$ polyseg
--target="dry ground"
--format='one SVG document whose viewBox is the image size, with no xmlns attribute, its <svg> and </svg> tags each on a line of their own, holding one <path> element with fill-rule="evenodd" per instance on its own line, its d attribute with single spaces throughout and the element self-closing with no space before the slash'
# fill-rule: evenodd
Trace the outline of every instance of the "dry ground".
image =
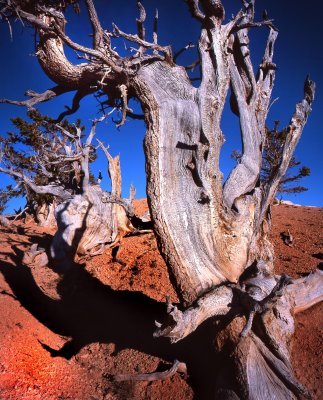
<svg viewBox="0 0 323 400">
<path fill-rule="evenodd" d="M 173 346 L 165 339 L 153 339 L 154 320 L 162 319 L 165 312 L 164 300 L 167 293 L 175 303 L 177 298 L 171 285 L 165 265 L 158 252 L 153 234 L 125 238 L 118 256 L 120 263 L 112 262 L 111 250 L 81 265 L 76 265 L 67 273 L 60 276 L 49 267 L 37 268 L 26 268 L 21 262 L 23 252 L 34 242 L 48 248 L 53 231 L 30 225 L 19 225 L 17 235 L 0 230 L 0 400 L 65 400 L 69 399 L 78 400 L 145 400 L 189 400 L 194 398 L 200 400 L 212 398 L 213 378 L 219 365 L 212 348 L 213 321 L 207 322 L 188 338 Z M 323 245 L 323 209 L 280 205 L 273 209 L 273 238 L 276 254 L 276 270 L 297 277 L 316 268 L 322 259 Z M 318 305 L 297 317 L 297 330 L 293 345 L 293 363 L 298 377 L 312 392 L 315 399 L 323 399 L 322 370 L 322 305 Z M 186 362 L 190 376 L 186 380 L 178 374 L 167 380 L 152 383 L 142 382 L 114 382 L 111 377 L 116 374 L 146 372 L 167 369 L 175 359 Z M 280 233 L 289 230 L 294 238 L 293 246 L 289 247 L 283 243 Z M 143 213 L 146 206 L 144 201 L 137 201 L 137 211 Z"/>
</svg>

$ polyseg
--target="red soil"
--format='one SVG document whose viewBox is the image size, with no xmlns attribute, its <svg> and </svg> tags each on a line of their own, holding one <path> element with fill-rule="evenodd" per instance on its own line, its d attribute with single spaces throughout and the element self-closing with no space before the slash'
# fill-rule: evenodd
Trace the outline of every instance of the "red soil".
<svg viewBox="0 0 323 400">
<path fill-rule="evenodd" d="M 177 298 L 170 282 L 165 265 L 158 252 L 153 234 L 124 238 L 118 257 L 119 263 L 113 262 L 110 249 L 82 265 L 76 265 L 62 277 L 48 267 L 38 268 L 27 268 L 20 263 L 23 252 L 35 241 L 44 247 L 48 246 L 53 232 L 30 224 L 18 226 L 19 234 L 0 231 L 0 400 L 26 399 L 59 400 L 96 400 L 162 399 L 182 400 L 211 398 L 215 362 L 212 350 L 212 325 L 205 324 L 181 343 L 171 345 L 166 339 L 153 339 L 154 320 L 162 319 L 165 312 L 164 302 L 167 293 L 175 303 Z M 323 250 L 323 209 L 281 205 L 273 208 L 273 238 L 276 254 L 275 266 L 278 273 L 284 272 L 294 277 L 318 267 Z M 292 353 L 294 368 L 299 379 L 312 391 L 315 400 L 323 397 L 322 372 L 322 305 L 318 305 L 297 316 L 297 327 Z M 110 376 L 126 373 L 150 372 L 167 369 L 175 359 L 186 361 L 190 377 L 186 380 L 178 374 L 166 380 L 154 382 L 114 382 Z M 292 247 L 285 245 L 279 234 L 289 229 L 295 240 Z M 146 209 L 146 201 L 137 201 L 137 212 L 142 215 Z"/>
</svg>

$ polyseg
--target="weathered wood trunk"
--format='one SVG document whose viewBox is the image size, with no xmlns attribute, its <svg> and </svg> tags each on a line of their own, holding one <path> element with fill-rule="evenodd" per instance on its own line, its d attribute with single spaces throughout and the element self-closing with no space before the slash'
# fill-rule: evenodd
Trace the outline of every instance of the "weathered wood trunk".
<svg viewBox="0 0 323 400">
<path fill-rule="evenodd" d="M 264 116 L 258 115 L 262 110 L 249 108 L 245 112 L 243 134 L 246 145 L 245 159 L 233 171 L 224 185 L 222 175 L 219 169 L 219 153 L 223 139 L 217 115 L 223 108 L 225 97 L 221 92 L 212 97 L 210 90 L 192 88 L 183 68 L 160 62 L 141 69 L 136 78 L 136 88 L 146 115 L 147 131 L 145 141 L 146 164 L 148 181 L 147 190 L 150 210 L 160 250 L 164 257 L 178 292 L 186 306 L 193 306 L 183 313 L 170 305 L 167 310 L 172 320 L 156 331 L 156 336 L 168 336 L 173 341 L 180 340 L 193 331 L 208 317 L 226 315 L 232 309 L 235 316 L 232 321 L 228 320 L 222 353 L 232 349 L 230 353 L 226 355 L 231 362 L 226 379 L 218 378 L 218 395 L 223 399 L 285 399 L 308 398 L 309 394 L 293 375 L 290 359 L 289 345 L 294 329 L 293 309 L 294 302 L 287 290 L 279 289 L 280 300 L 274 303 L 279 278 L 273 274 L 273 248 L 268 237 L 270 226 L 270 204 L 276 190 L 260 187 L 259 182 L 260 163 L 258 154 L 262 141 L 262 131 L 258 130 L 259 119 L 264 126 Z M 288 151 L 295 146 L 310 109 L 311 102 L 306 97 L 298 105 L 291 123 L 290 146 Z M 319 283 L 318 287 L 309 287 L 317 302 L 322 299 L 322 275 L 318 273 L 313 280 Z M 257 145 L 249 143 L 255 135 L 261 136 Z M 240 313 L 247 315 L 247 322 L 236 316 Z M 279 177 L 286 168 L 286 164 L 280 167 Z M 274 187 L 277 182 L 277 177 L 271 183 Z"/>
<path fill-rule="evenodd" d="M 45 227 L 55 227 L 56 225 L 55 210 L 57 206 L 57 204 L 55 200 L 53 202 L 49 203 L 43 203 L 36 208 L 35 212 L 36 220 L 39 225 Z"/>
<path fill-rule="evenodd" d="M 168 319 L 165 324 L 157 323 L 156 336 L 167 336 L 174 342 L 186 337 L 208 318 L 222 316 L 228 326 L 218 337 L 219 350 L 228 356 L 228 369 L 217 379 L 219 399 L 290 399 L 306 397 L 309 393 L 295 380 L 290 363 L 289 344 L 294 328 L 293 313 L 322 300 L 322 272 L 318 271 L 307 278 L 293 281 L 284 276 L 275 276 L 273 269 L 273 249 L 268 236 L 270 229 L 270 206 L 275 197 L 278 185 L 286 171 L 309 114 L 314 97 L 315 85 L 308 77 L 305 82 L 303 99 L 299 102 L 287 128 L 286 138 L 279 165 L 272 170 L 267 181 L 263 183 L 260 178 L 266 129 L 266 118 L 269 110 L 276 69 L 273 58 L 277 30 L 272 21 L 265 16 L 263 21 L 255 22 L 254 0 L 244 0 L 242 10 L 225 24 L 225 10 L 220 0 L 186 0 L 191 13 L 202 25 L 198 44 L 201 82 L 197 89 L 193 86 L 184 67 L 177 66 L 170 48 L 158 45 L 156 29 L 151 44 L 145 40 L 145 11 L 139 0 L 140 17 L 137 21 L 138 35 L 125 34 L 115 25 L 113 33 L 103 31 L 92 0 L 85 0 L 93 32 L 93 48 L 88 48 L 74 42 L 65 34 L 64 5 L 57 5 L 55 12 L 38 7 L 19 10 L 19 16 L 37 27 L 40 39 L 37 55 L 46 74 L 57 83 L 56 87 L 41 93 L 29 92 L 30 99 L 21 102 L 5 100 L 10 103 L 30 106 L 72 90 L 76 90 L 72 112 L 78 108 L 80 99 L 95 90 L 109 98 L 102 105 L 116 106 L 123 114 L 118 126 L 122 125 L 131 111 L 128 106 L 128 98 L 133 97 L 139 100 L 144 111 L 147 130 L 145 141 L 148 204 L 160 251 L 166 262 L 181 302 L 181 309 L 167 304 Z M 60 248 L 84 253 L 89 250 L 95 236 L 103 242 L 116 235 L 95 222 L 97 216 L 113 218 L 118 209 L 101 204 L 99 189 L 91 189 L 72 200 L 68 198 L 57 210 L 60 233 L 53 246 L 54 254 L 62 258 Z M 240 120 L 242 158 L 224 183 L 219 164 L 219 155 L 224 138 L 220 124 L 226 100 Z M 250 56 L 249 29 L 265 25 L 269 31 L 262 61 L 255 75 Z M 137 45 L 137 51 L 123 58 L 111 44 L 111 36 L 120 37 Z M 74 65 L 64 56 L 63 43 L 77 51 L 86 54 L 86 63 Z M 76 214 L 83 216 L 75 219 Z"/>
<path fill-rule="evenodd" d="M 57 264 L 65 261 L 69 264 L 74 258 L 77 259 L 82 256 L 94 254 L 115 241 L 117 234 L 117 221 L 114 221 L 113 210 L 114 205 L 110 203 L 103 203 L 101 199 L 103 192 L 101 188 L 97 186 L 93 186 L 87 191 L 86 195 L 77 195 L 70 199 L 62 203 L 56 208 L 55 213 L 58 229 L 53 239 L 51 246 L 51 255 Z"/>
<path fill-rule="evenodd" d="M 308 116 L 313 99 L 314 85 L 308 81 L 303 100 L 297 106 L 290 123 L 283 156 L 279 168 L 273 172 L 268 185 L 262 185 L 259 179 L 265 135 L 265 125 L 276 69 L 272 62 L 274 44 L 277 33 L 271 26 L 263 60 L 256 79 L 253 72 L 249 54 L 244 47 L 248 41 L 246 28 L 239 30 L 236 36 L 228 34 L 229 27 L 220 25 L 219 20 L 213 16 L 210 30 L 202 29 L 199 45 L 202 67 L 202 81 L 198 89 L 192 86 L 184 68 L 165 61 L 158 61 L 141 68 L 136 75 L 133 85 L 137 97 L 141 100 L 147 127 L 145 142 L 148 202 L 160 250 L 166 262 L 178 293 L 187 309 L 183 312 L 171 305 L 166 308 L 171 319 L 165 324 L 157 324 L 156 336 L 167 336 L 174 342 L 183 339 L 209 317 L 231 315 L 220 351 L 233 350 L 225 355 L 232 360 L 230 378 L 218 378 L 218 396 L 224 399 L 246 399 L 299 398 L 310 396 L 294 376 L 290 361 L 289 346 L 294 327 L 293 313 L 295 290 L 305 282 L 291 284 L 294 289 L 286 289 L 291 282 L 287 279 L 275 276 L 273 269 L 273 248 L 268 236 L 270 229 L 270 205 L 274 198 L 279 180 L 284 174 Z M 232 110 L 239 115 L 243 146 L 242 159 L 224 183 L 219 166 L 219 154 L 224 139 L 220 126 L 221 116 L 230 85 Z M 316 301 L 322 300 L 322 274 L 318 272 L 310 282 L 309 289 Z M 246 321 L 240 318 L 241 313 L 246 315 Z"/>
<path fill-rule="evenodd" d="M 114 201 L 105 201 L 104 198 L 106 194 L 99 185 L 87 185 L 83 194 L 76 195 L 62 203 L 56 208 L 55 213 L 58 229 L 53 239 L 51 246 L 51 256 L 58 265 L 62 263 L 67 266 L 73 258 L 76 262 L 80 257 L 98 255 L 107 247 L 115 246 L 120 240 L 124 236 L 134 230 L 125 210 L 118 202 L 122 202 L 121 197 L 121 173 L 119 156 L 114 158 L 106 151 L 109 162 L 109 173 L 112 184 L 112 191 L 110 195 Z"/>
<path fill-rule="evenodd" d="M 192 87 L 183 68 L 162 63 L 156 63 L 151 66 L 143 68 L 138 75 L 138 91 L 144 99 L 143 106 L 148 115 L 147 122 L 148 128 L 145 140 L 145 148 L 148 183 L 147 189 L 150 208 L 161 251 L 164 255 L 184 300 L 188 305 L 215 286 L 227 281 L 236 283 L 244 270 L 259 258 L 272 264 L 272 248 L 262 227 L 257 225 L 258 219 L 260 194 L 257 188 L 247 195 L 235 200 L 235 210 L 225 205 L 222 193 L 223 179 L 219 167 L 219 151 L 224 140 L 214 113 L 207 111 L 212 109 L 213 98 L 201 99 L 205 93 Z"/>
<path fill-rule="evenodd" d="M 312 398 L 310 394 L 297 380 L 293 373 L 291 364 L 290 349 L 293 335 L 295 330 L 294 315 L 310 307 L 323 299 L 323 275 L 322 271 L 317 271 L 306 277 L 293 281 L 284 289 L 275 303 L 256 318 L 253 325 L 253 331 L 245 337 L 241 337 L 240 333 L 245 324 L 244 317 L 235 317 L 217 337 L 217 349 L 228 357 L 217 380 L 217 393 L 221 394 L 221 399 L 232 399 L 236 398 L 257 400 L 258 399 L 305 399 Z"/>
</svg>

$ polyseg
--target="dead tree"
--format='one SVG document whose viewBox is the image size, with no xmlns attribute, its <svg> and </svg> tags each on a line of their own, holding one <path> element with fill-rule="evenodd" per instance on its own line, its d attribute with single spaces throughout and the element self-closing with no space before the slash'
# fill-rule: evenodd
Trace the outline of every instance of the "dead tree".
<svg viewBox="0 0 323 400">
<path fill-rule="evenodd" d="M 260 184 L 259 179 L 266 133 L 266 119 L 270 104 L 276 69 L 273 56 L 278 31 L 268 17 L 258 22 L 254 20 L 254 0 L 242 0 L 243 8 L 230 20 L 225 23 L 225 10 L 220 0 L 187 0 L 188 8 L 201 27 L 198 44 L 201 79 L 199 87 L 193 86 L 184 67 L 177 65 L 170 47 L 159 45 L 156 29 L 151 42 L 145 36 L 145 12 L 139 0 L 138 34 L 127 34 L 114 25 L 112 33 L 102 28 L 92 0 L 85 1 L 93 31 L 93 46 L 89 48 L 73 41 L 65 32 L 64 10 L 68 2 L 62 1 L 51 7 L 45 2 L 27 2 L 11 0 L 3 13 L 8 19 L 13 13 L 34 26 L 40 36 L 36 55 L 45 72 L 57 85 L 41 93 L 27 91 L 29 99 L 21 101 L 3 100 L 8 103 L 30 107 L 69 91 L 76 92 L 71 112 L 77 109 L 80 98 L 95 91 L 107 98 L 102 104 L 119 107 L 121 112 L 120 126 L 132 112 L 127 104 L 130 98 L 138 98 L 142 107 L 147 128 L 144 146 L 146 158 L 147 194 L 151 215 L 160 250 L 172 275 L 183 311 L 168 303 L 169 322 L 158 326 L 156 336 L 166 336 L 177 342 L 193 331 L 207 318 L 229 315 L 233 318 L 219 339 L 219 350 L 232 349 L 230 372 L 219 377 L 217 383 L 220 398 L 243 399 L 301 398 L 309 395 L 293 375 L 290 360 L 289 343 L 294 331 L 294 314 L 322 300 L 322 272 L 318 271 L 306 278 L 294 281 L 273 274 L 273 247 L 269 240 L 270 222 L 270 205 L 275 196 L 280 179 L 285 173 L 311 109 L 316 85 L 309 79 L 305 80 L 304 97 L 297 105 L 288 126 L 282 159 L 266 184 Z M 241 160 L 225 182 L 219 166 L 219 157 L 224 138 L 220 125 L 223 109 L 229 93 L 232 112 L 239 116 L 243 148 Z M 269 30 L 261 64 L 255 74 L 251 62 L 249 43 L 249 30 L 262 26 Z M 110 43 L 116 36 L 132 43 L 132 54 L 122 57 Z M 82 54 L 84 64 L 74 64 L 64 56 L 64 44 Z M 93 196 L 91 203 L 99 202 L 100 198 Z M 231 341 L 235 345 L 227 347 L 222 344 Z M 238 315 L 247 315 L 246 320 Z"/>
<path fill-rule="evenodd" d="M 0 171 L 14 177 L 29 190 L 41 195 L 50 195 L 58 200 L 54 211 L 58 229 L 51 245 L 51 256 L 59 265 L 64 261 L 70 262 L 70 257 L 74 255 L 78 258 L 83 256 L 99 254 L 108 246 L 115 246 L 123 236 L 135 230 L 127 215 L 133 218 L 134 214 L 132 210 L 130 201 L 122 200 L 121 195 L 121 173 L 119 156 L 112 157 L 103 143 L 99 142 L 99 146 L 103 149 L 108 161 L 108 171 L 111 178 L 112 186 L 111 193 L 104 192 L 101 187 L 90 180 L 90 160 L 93 155 L 94 149 L 92 143 L 97 124 L 99 120 L 95 120 L 86 141 L 82 143 L 82 131 L 80 127 L 75 126 L 75 133 L 72 134 L 61 126 L 57 125 L 63 136 L 55 136 L 54 140 L 44 142 L 39 151 L 33 155 L 34 161 L 40 168 L 43 175 L 50 179 L 46 185 L 40 185 L 32 174 L 12 168 L 6 157 L 6 148 L 2 153 Z M 57 165 L 60 169 L 60 177 L 65 176 L 69 179 L 61 180 L 55 173 Z"/>
</svg>

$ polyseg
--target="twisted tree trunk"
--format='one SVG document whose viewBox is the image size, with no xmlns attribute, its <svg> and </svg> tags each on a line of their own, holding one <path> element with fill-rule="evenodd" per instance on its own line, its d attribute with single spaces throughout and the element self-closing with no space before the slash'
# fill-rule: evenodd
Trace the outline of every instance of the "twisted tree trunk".
<svg viewBox="0 0 323 400">
<path fill-rule="evenodd" d="M 56 208 L 55 213 L 58 229 L 53 239 L 51 246 L 51 256 L 57 264 L 63 263 L 70 263 L 72 259 L 77 259 L 82 256 L 94 254 L 109 244 L 113 243 L 116 236 L 115 227 L 112 217 L 112 211 L 113 205 L 110 203 L 102 203 L 101 199 L 103 192 L 101 188 L 97 186 L 91 186 L 85 195 L 75 195 L 70 199 L 62 203 Z"/>
<path fill-rule="evenodd" d="M 142 67 L 134 80 L 136 95 L 142 101 L 147 127 L 145 147 L 148 184 L 147 189 L 150 210 L 160 250 L 165 259 L 177 291 L 188 309 L 183 312 L 169 304 L 167 309 L 170 319 L 164 324 L 157 323 L 156 337 L 167 336 L 174 342 L 182 339 L 192 332 L 207 318 L 231 315 L 226 330 L 219 335 L 220 351 L 227 352 L 229 348 L 234 349 L 228 355 L 230 377 L 219 376 L 217 393 L 221 398 L 266 399 L 279 398 L 290 399 L 308 397 L 309 393 L 297 381 L 291 368 L 289 346 L 294 327 L 295 296 L 302 285 L 307 285 L 312 297 L 307 306 L 322 300 L 322 273 L 318 272 L 306 280 L 293 282 L 273 274 L 273 249 L 268 236 L 270 229 L 270 205 L 274 198 L 279 181 L 285 172 L 308 116 L 313 99 L 314 84 L 308 81 L 302 102 L 298 103 L 290 124 L 281 163 L 266 186 L 261 186 L 259 179 L 265 135 L 265 125 L 276 68 L 272 61 L 276 30 L 270 27 L 265 53 L 257 78 L 254 76 L 249 54 L 245 47 L 248 42 L 247 29 L 239 29 L 237 35 L 230 34 L 231 27 L 220 25 L 221 18 L 213 16 L 210 30 L 202 29 L 199 47 L 202 64 L 202 83 L 198 89 L 192 86 L 183 68 L 161 61 Z M 224 184 L 219 166 L 219 156 L 223 138 L 220 121 L 230 84 L 232 110 L 239 115 L 243 146 L 243 157 Z M 247 23 L 246 17 L 242 17 L 241 24 Z M 238 316 L 245 313 L 246 319 Z M 249 9 L 246 15 L 254 12 Z"/>
<path fill-rule="evenodd" d="M 218 338 L 220 351 L 227 352 L 229 347 L 234 350 L 226 356 L 231 360 L 226 371 L 231 377 L 218 376 L 218 394 L 221 398 L 266 399 L 279 398 L 290 399 L 308 397 L 309 393 L 298 382 L 293 374 L 290 359 L 289 344 L 294 331 L 293 313 L 297 302 L 304 302 L 305 307 L 323 299 L 323 276 L 320 271 L 309 278 L 292 283 L 273 274 L 273 248 L 269 240 L 270 216 L 269 207 L 276 191 L 277 177 L 283 175 L 290 155 L 298 140 L 310 109 L 311 101 L 307 96 L 298 104 L 290 125 L 290 132 L 286 142 L 286 151 L 280 170 L 272 177 L 271 186 L 260 188 L 258 178 L 260 170 L 259 151 L 263 138 L 264 118 L 259 107 L 243 109 L 248 100 L 240 98 L 240 118 L 247 120 L 242 132 L 245 140 L 245 157 L 232 173 L 223 187 L 222 175 L 219 169 L 219 152 L 223 139 L 216 113 L 220 112 L 225 100 L 225 92 L 215 92 L 216 96 L 212 95 L 209 79 L 212 74 L 205 71 L 208 91 L 203 91 L 203 83 L 198 90 L 191 86 L 182 68 L 159 62 L 141 69 L 136 79 L 138 97 L 142 98 L 148 127 L 145 140 L 145 150 L 147 158 L 148 195 L 150 210 L 160 250 L 166 261 L 178 292 L 186 305 L 191 307 L 182 312 L 172 305 L 168 306 L 169 322 L 158 326 L 155 336 L 169 336 L 173 342 L 183 339 L 209 317 L 231 315 L 235 316 Z M 307 300 L 296 298 L 302 285 L 307 285 Z M 223 91 L 228 90 L 228 76 L 221 80 Z M 240 318 L 238 314 L 245 314 L 248 319 Z M 255 136 L 259 142 L 255 145 L 252 141 Z M 273 39 L 271 31 L 269 42 Z"/>
<path fill-rule="evenodd" d="M 217 379 L 217 394 L 222 399 L 290 399 L 308 397 L 308 393 L 295 379 L 290 362 L 289 344 L 294 328 L 293 314 L 323 299 L 322 272 L 318 271 L 306 278 L 294 281 L 284 276 L 275 276 L 273 269 L 273 248 L 269 240 L 270 222 L 270 204 L 274 200 L 278 185 L 285 173 L 310 112 L 316 84 L 307 78 L 304 87 L 304 97 L 297 105 L 288 127 L 280 164 L 272 170 L 268 180 L 262 183 L 260 176 L 266 130 L 266 118 L 269 110 L 276 68 L 272 58 L 277 32 L 272 20 L 254 21 L 254 0 L 243 0 L 243 9 L 226 24 L 224 8 L 220 0 L 186 0 L 191 13 L 202 25 L 198 44 L 201 82 L 197 89 L 193 86 L 184 67 L 176 65 L 170 48 L 157 44 L 157 29 L 150 44 L 145 37 L 145 12 L 139 0 L 140 17 L 137 21 L 138 35 L 125 34 L 115 24 L 113 34 L 102 28 L 92 0 L 86 0 L 93 36 L 93 47 L 89 48 L 76 43 L 65 34 L 63 12 L 67 3 L 59 4 L 54 9 L 31 7 L 15 9 L 9 1 L 4 15 L 10 10 L 37 27 L 40 37 L 37 55 L 46 74 L 57 83 L 56 87 L 42 93 L 28 92 L 30 99 L 22 101 L 3 101 L 29 107 L 68 91 L 77 91 L 70 112 L 75 112 L 83 95 L 97 91 L 108 99 L 101 104 L 119 108 L 122 114 L 118 127 L 132 114 L 127 104 L 130 97 L 138 98 L 144 111 L 147 130 L 145 141 L 148 204 L 160 251 L 166 262 L 181 302 L 180 308 L 167 304 L 168 320 L 163 324 L 157 323 L 156 336 L 167 336 L 174 342 L 184 338 L 210 317 L 222 317 L 228 326 L 218 337 L 219 350 L 228 357 L 227 367 Z M 98 229 L 95 234 L 103 242 L 109 237 L 110 231 L 103 234 L 96 224 L 96 215 L 114 217 L 117 208 L 101 205 L 99 188 L 91 188 L 83 195 L 66 201 L 58 210 L 64 251 L 88 249 L 93 229 Z M 224 183 L 219 165 L 219 156 L 224 137 L 220 125 L 223 109 L 229 93 L 231 109 L 239 118 L 242 142 L 242 158 Z M 266 25 L 269 31 L 262 62 L 255 75 L 250 56 L 249 29 Z M 121 56 L 111 45 L 111 37 L 122 37 L 138 50 L 128 56 Z M 74 65 L 64 56 L 63 43 L 85 55 L 86 63 Z M 80 233 L 89 232 L 89 241 L 82 243 L 78 239 Z M 73 216 L 76 212 L 83 216 L 75 222 Z M 60 246 L 56 241 L 54 248 L 58 255 Z M 106 196 L 107 201 L 115 201 L 115 196 Z"/>
<path fill-rule="evenodd" d="M 109 155 L 109 173 L 111 177 L 112 185 L 112 192 L 106 196 L 106 194 L 99 185 L 87 185 L 83 194 L 76 195 L 62 203 L 56 208 L 55 213 L 58 229 L 53 239 L 51 246 L 51 255 L 57 264 L 69 264 L 71 259 L 77 260 L 81 257 L 99 254 L 107 247 L 115 246 L 119 242 L 121 238 L 135 229 L 131 223 L 124 207 L 120 206 L 124 202 L 121 198 L 121 173 L 119 156 L 114 158 Z"/>
<path fill-rule="evenodd" d="M 222 190 L 223 181 L 219 166 L 219 153 L 223 138 L 219 126 L 216 127 L 214 114 L 208 112 L 212 104 L 205 104 L 204 93 L 192 87 L 180 67 L 173 67 L 160 63 L 156 63 L 149 67 L 143 68 L 139 75 L 138 92 L 144 93 L 148 101 L 144 106 L 149 110 L 148 128 L 145 141 L 145 150 L 147 157 L 148 195 L 150 208 L 161 250 L 167 260 L 185 302 L 189 305 L 200 296 L 222 282 L 236 282 L 246 267 L 251 264 L 249 251 L 252 237 L 258 191 L 237 202 L 238 213 L 223 205 Z M 213 101 L 211 94 L 207 94 L 209 103 Z M 266 242 L 266 236 L 262 236 L 261 240 Z M 225 99 L 218 99 L 222 101 L 222 108 Z"/>
</svg>

